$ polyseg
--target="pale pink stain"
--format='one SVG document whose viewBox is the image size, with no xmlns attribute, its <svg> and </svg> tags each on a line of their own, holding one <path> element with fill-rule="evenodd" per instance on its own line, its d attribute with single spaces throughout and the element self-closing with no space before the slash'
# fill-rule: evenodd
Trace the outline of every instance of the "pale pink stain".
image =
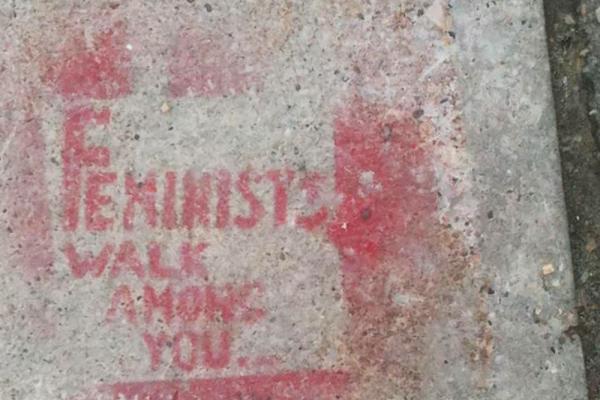
<svg viewBox="0 0 600 400">
<path fill-rule="evenodd" d="M 169 94 L 173 97 L 182 97 L 188 95 L 202 97 L 213 97 L 227 95 L 239 95 L 257 84 L 256 73 L 251 70 L 252 64 L 245 55 L 236 48 L 236 41 L 231 37 L 226 35 L 206 34 L 198 32 L 183 32 L 177 38 L 169 65 Z"/>
<path fill-rule="evenodd" d="M 132 89 L 132 82 L 130 70 L 130 54 L 126 47 L 126 26 L 122 23 L 117 23 L 111 29 L 97 33 L 91 45 L 86 45 L 85 38 L 82 32 L 71 37 L 63 47 L 58 58 L 47 63 L 46 72 L 43 77 L 50 86 L 54 86 L 57 93 L 68 99 L 75 97 L 90 99 L 112 99 L 122 97 L 130 93 Z"/>
<path fill-rule="evenodd" d="M 24 120 L 15 121 L 10 119 L 8 124 L 0 126 L 1 131 L 0 136 L 5 147 L 2 156 L 8 168 L 4 173 L 2 192 L 5 200 L 5 207 L 2 211 L 6 222 L 5 235 L 11 265 L 21 266 L 27 280 L 42 278 L 50 272 L 53 262 L 53 250 L 49 207 L 44 165 L 45 157 L 45 146 L 44 139 L 40 131 L 40 122 L 32 116 L 31 111 L 27 111 Z"/>
</svg>

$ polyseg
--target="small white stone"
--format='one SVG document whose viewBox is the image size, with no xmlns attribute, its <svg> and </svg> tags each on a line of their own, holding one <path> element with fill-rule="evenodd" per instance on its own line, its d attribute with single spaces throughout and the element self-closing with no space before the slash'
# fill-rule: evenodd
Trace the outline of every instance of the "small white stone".
<svg viewBox="0 0 600 400">
<path fill-rule="evenodd" d="M 160 109 L 162 113 L 166 113 L 170 111 L 171 109 L 170 105 L 166 102 L 163 102 Z"/>
<path fill-rule="evenodd" d="M 551 264 L 545 264 L 542 268 L 543 275 L 547 276 L 555 272 L 555 267 Z"/>
<path fill-rule="evenodd" d="M 600 7 L 596 9 L 595 13 L 597 21 L 600 23 Z"/>
</svg>

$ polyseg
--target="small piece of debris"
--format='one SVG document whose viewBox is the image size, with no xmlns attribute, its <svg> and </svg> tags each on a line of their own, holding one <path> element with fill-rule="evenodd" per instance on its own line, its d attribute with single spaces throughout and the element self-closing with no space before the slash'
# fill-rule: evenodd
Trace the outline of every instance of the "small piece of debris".
<svg viewBox="0 0 600 400">
<path fill-rule="evenodd" d="M 171 109 L 170 105 L 166 102 L 163 102 L 160 109 L 162 113 L 168 113 Z"/>
<path fill-rule="evenodd" d="M 533 319 L 536 324 L 539 324 L 543 322 L 543 321 L 540 317 L 542 310 L 538 308 L 535 308 L 533 312 Z"/>
<path fill-rule="evenodd" d="M 600 23 L 600 7 L 596 9 L 595 13 L 597 21 Z"/>
<path fill-rule="evenodd" d="M 204 6 L 207 12 L 211 12 L 212 10 L 212 6 L 210 4 L 206 3 Z"/>
<path fill-rule="evenodd" d="M 555 267 L 552 265 L 554 264 L 545 264 L 542 268 L 542 272 L 544 276 L 550 275 L 555 272 Z"/>
<path fill-rule="evenodd" d="M 588 253 L 592 253 L 593 251 L 597 249 L 598 246 L 596 240 L 594 239 L 590 239 L 586 244 L 585 249 Z"/>
</svg>

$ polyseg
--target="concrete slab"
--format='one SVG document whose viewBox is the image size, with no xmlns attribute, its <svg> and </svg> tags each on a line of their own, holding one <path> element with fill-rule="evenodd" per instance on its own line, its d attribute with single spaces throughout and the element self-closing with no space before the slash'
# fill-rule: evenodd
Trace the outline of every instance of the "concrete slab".
<svg viewBox="0 0 600 400">
<path fill-rule="evenodd" d="M 470 2 L 418 1 L 198 2 L 3 2 L 1 12 L 5 32 L 0 69 L 2 113 L 2 261 L 0 394 L 11 399 L 582 399 L 586 396 L 579 339 L 568 335 L 576 321 L 572 306 L 572 283 L 540 1 Z"/>
</svg>

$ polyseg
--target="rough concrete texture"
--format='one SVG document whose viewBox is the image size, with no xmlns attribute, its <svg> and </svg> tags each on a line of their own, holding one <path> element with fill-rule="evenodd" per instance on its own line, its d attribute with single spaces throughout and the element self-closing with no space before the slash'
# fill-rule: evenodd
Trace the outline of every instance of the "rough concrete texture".
<svg viewBox="0 0 600 400">
<path fill-rule="evenodd" d="M 2 261 L 0 393 L 10 399 L 584 399 L 586 394 L 579 339 L 569 334 L 576 319 L 545 42 L 541 1 L 466 2 L 426 1 L 181 2 L 132 2 L 3 2 L 0 11 L 5 34 L 0 65 L 2 148 Z"/>
<path fill-rule="evenodd" d="M 581 336 L 585 358 L 590 399 L 600 399 L 600 312 L 598 306 L 600 299 L 600 254 L 598 246 L 600 242 L 600 187 L 599 183 L 600 170 L 598 120 L 599 101 L 595 89 L 600 86 L 600 79 L 598 67 L 598 55 L 600 51 L 600 2 L 575 0 L 564 1 L 546 0 L 547 29 L 553 76 L 553 84 L 562 162 L 564 186 L 569 222 L 572 254 L 575 276 L 579 323 L 575 330 Z"/>
</svg>

